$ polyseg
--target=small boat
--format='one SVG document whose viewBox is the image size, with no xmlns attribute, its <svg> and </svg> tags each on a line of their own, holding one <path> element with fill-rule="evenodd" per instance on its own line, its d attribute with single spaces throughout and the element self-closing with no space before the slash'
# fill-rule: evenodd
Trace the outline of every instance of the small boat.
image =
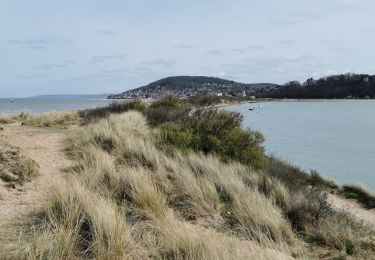
<svg viewBox="0 0 375 260">
<path fill-rule="evenodd" d="M 10 101 L 12 103 L 14 103 L 15 102 L 13 98 L 11 98 Z"/>
<path fill-rule="evenodd" d="M 252 108 L 249 108 L 250 111 L 254 111 L 255 109 L 254 105 Z"/>
<path fill-rule="evenodd" d="M 258 108 L 262 108 L 262 105 L 259 105 Z"/>
</svg>

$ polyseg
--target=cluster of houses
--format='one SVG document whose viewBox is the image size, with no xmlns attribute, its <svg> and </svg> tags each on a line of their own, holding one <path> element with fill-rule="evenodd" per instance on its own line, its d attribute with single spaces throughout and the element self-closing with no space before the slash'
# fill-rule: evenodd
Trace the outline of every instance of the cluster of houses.
<svg viewBox="0 0 375 260">
<path fill-rule="evenodd" d="M 156 99 L 161 98 L 167 96 L 175 96 L 181 98 L 188 98 L 193 96 L 202 95 L 214 96 L 225 97 L 241 97 L 246 98 L 255 99 L 255 90 L 248 90 L 238 89 L 231 87 L 220 87 L 214 88 L 210 86 L 195 87 L 189 88 L 182 88 L 174 89 L 162 88 L 158 86 L 151 88 L 140 88 L 132 90 L 127 91 L 121 94 L 109 96 L 110 99 L 130 99 L 134 98 L 147 99 Z"/>
</svg>

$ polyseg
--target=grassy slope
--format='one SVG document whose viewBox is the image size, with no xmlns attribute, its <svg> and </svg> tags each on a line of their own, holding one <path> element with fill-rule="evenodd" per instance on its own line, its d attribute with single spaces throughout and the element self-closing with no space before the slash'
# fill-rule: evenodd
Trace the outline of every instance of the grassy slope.
<svg viewBox="0 0 375 260">
<path fill-rule="evenodd" d="M 188 156 L 184 156 L 177 152 L 172 156 L 168 156 L 154 146 L 151 140 L 150 130 L 146 125 L 145 119 L 138 113 L 131 112 L 126 114 L 111 117 L 91 126 L 80 139 L 74 138 L 69 145 L 69 150 L 79 163 L 74 177 L 58 193 L 45 213 L 45 224 L 54 226 L 73 236 L 69 240 L 73 243 L 73 247 L 85 240 L 84 248 L 96 257 L 101 258 L 107 255 L 129 258 L 143 257 L 185 259 L 225 259 L 250 255 L 268 258 L 277 251 L 282 251 L 286 256 L 295 251 L 296 240 L 290 226 L 283 216 L 280 209 L 275 206 L 271 200 L 262 195 L 255 189 L 259 180 L 257 174 L 249 174 L 248 169 L 238 164 L 223 165 L 217 158 L 192 154 Z M 42 249 L 48 255 L 67 250 L 66 256 L 75 254 L 67 248 L 56 249 L 53 237 L 50 244 L 41 243 L 47 247 Z M 68 215 L 77 205 L 81 205 L 75 216 L 69 216 L 70 221 L 66 223 Z M 82 228 L 90 229 L 90 239 L 81 236 Z M 76 220 L 81 219 L 89 227 L 76 224 Z M 105 216 L 106 211 L 114 217 L 109 218 Z M 259 249 L 266 246 L 269 250 Z M 258 242 L 247 242 L 251 239 Z M 125 244 L 131 245 L 126 249 Z"/>
</svg>

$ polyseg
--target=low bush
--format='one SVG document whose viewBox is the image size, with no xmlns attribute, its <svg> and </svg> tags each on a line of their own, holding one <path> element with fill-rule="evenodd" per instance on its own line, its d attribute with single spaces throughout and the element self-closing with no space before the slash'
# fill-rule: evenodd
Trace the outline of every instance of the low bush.
<svg viewBox="0 0 375 260">
<path fill-rule="evenodd" d="M 147 106 L 145 103 L 140 100 L 137 99 L 135 100 L 119 102 L 113 102 L 108 105 L 108 106 L 89 109 L 83 110 L 79 112 L 79 116 L 83 119 L 84 123 L 86 123 L 109 116 L 111 114 L 116 114 L 121 113 L 132 110 L 143 112 L 146 110 Z"/>
<path fill-rule="evenodd" d="M 167 122 L 180 121 L 186 121 L 192 108 L 191 105 L 172 97 L 168 97 L 161 100 L 153 102 L 145 113 L 149 124 L 152 126 L 158 126 L 162 124 Z"/>
<path fill-rule="evenodd" d="M 242 116 L 238 113 L 213 110 L 204 111 L 198 110 L 190 115 L 187 120 L 177 120 L 171 123 L 167 123 L 161 126 L 159 134 L 159 140 L 161 144 L 172 145 L 186 150 L 190 149 L 207 154 L 218 154 L 223 161 L 227 162 L 231 160 L 236 160 L 257 169 L 263 168 L 264 162 L 264 148 L 262 147 L 263 137 L 259 132 L 241 128 Z"/>
<path fill-rule="evenodd" d="M 14 178 L 7 173 L 5 169 L 1 168 L 0 171 L 0 179 L 4 182 L 13 182 L 14 180 Z"/>
<path fill-rule="evenodd" d="M 325 189 L 338 189 L 339 186 L 332 181 L 323 178 L 315 171 L 307 172 L 298 167 L 294 166 L 287 162 L 279 159 L 274 156 L 267 156 L 265 165 L 264 169 L 269 175 L 278 179 L 282 182 L 291 190 L 298 190 L 304 188 L 308 186 L 312 186 L 316 188 Z"/>
<path fill-rule="evenodd" d="M 190 97 L 188 100 L 189 103 L 196 107 L 207 107 L 215 105 L 222 103 L 223 99 L 222 97 L 216 96 L 201 95 L 197 95 L 197 96 Z"/>
<path fill-rule="evenodd" d="M 186 128 L 181 124 L 174 122 L 170 122 L 164 124 L 160 126 L 160 129 L 156 137 L 158 143 L 164 145 L 171 145 L 183 151 L 187 151 L 192 149 L 193 131 L 192 129 L 188 128 Z"/>
<path fill-rule="evenodd" d="M 375 208 L 375 195 L 371 194 L 370 192 L 359 186 L 355 185 L 344 185 L 342 188 L 341 192 L 346 198 L 355 199 L 362 203 L 366 208 L 371 209 Z"/>
<path fill-rule="evenodd" d="M 291 205 L 287 213 L 293 227 L 298 231 L 306 231 L 309 226 L 317 226 L 321 221 L 324 218 L 331 214 L 332 214 L 332 210 L 327 200 L 327 196 L 317 191 L 311 189 L 307 189 L 296 192 L 292 194 Z"/>
</svg>

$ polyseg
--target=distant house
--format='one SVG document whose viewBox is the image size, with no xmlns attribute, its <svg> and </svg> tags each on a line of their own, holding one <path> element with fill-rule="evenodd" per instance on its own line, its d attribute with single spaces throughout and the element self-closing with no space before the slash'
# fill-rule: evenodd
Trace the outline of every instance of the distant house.
<svg viewBox="0 0 375 260">
<path fill-rule="evenodd" d="M 219 92 L 221 93 L 217 93 L 217 96 L 222 97 L 223 95 L 223 93 Z"/>
<path fill-rule="evenodd" d="M 255 100 L 256 98 L 256 97 L 252 95 L 253 96 L 248 97 L 252 100 Z"/>
<path fill-rule="evenodd" d="M 246 92 L 244 90 L 242 96 L 244 99 L 246 96 Z"/>
<path fill-rule="evenodd" d="M 365 98 L 366 99 L 370 99 L 370 96 L 366 95 Z"/>
</svg>

